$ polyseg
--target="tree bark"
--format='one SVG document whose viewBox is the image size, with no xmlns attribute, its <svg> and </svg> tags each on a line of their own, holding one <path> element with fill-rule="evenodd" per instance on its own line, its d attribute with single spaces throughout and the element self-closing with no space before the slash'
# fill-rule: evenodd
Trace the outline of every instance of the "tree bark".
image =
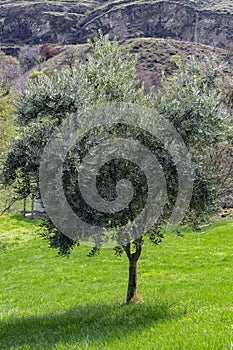
<svg viewBox="0 0 233 350">
<path fill-rule="evenodd" d="M 131 245 L 129 242 L 125 248 L 125 251 L 129 260 L 129 270 L 128 287 L 127 291 L 126 302 L 127 304 L 131 303 L 136 295 L 137 283 L 137 263 L 141 253 L 142 247 L 141 243 L 136 244 L 135 247 L 135 252 L 133 253 L 130 252 Z"/>
</svg>

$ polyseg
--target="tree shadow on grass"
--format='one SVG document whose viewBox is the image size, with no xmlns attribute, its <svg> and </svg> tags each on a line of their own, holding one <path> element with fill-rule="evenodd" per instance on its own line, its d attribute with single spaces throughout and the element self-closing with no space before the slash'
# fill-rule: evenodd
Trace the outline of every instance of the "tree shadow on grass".
<svg viewBox="0 0 233 350">
<path fill-rule="evenodd" d="M 175 319 L 180 317 L 181 313 L 173 312 L 168 305 L 152 305 L 140 304 L 125 306 L 120 306 L 116 304 L 109 305 L 105 304 L 96 305 L 78 306 L 66 311 L 62 313 L 54 313 L 20 318 L 10 319 L 0 322 L 0 344 L 1 350 L 21 348 L 34 349 L 38 348 L 43 349 L 50 349 L 58 344 L 79 344 L 79 345 L 98 342 L 109 342 L 115 339 L 123 339 L 127 336 L 139 332 L 148 327 L 159 322 L 162 323 L 169 319 Z"/>
</svg>

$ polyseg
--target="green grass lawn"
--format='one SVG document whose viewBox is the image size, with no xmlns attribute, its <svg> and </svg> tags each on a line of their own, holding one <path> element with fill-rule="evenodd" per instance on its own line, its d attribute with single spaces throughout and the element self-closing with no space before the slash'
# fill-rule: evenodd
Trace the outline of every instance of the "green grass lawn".
<svg viewBox="0 0 233 350">
<path fill-rule="evenodd" d="M 97 349 L 186 350 L 230 350 L 233 342 L 233 219 L 224 219 L 207 228 L 201 233 L 195 233 L 186 227 L 183 238 L 168 233 L 161 245 L 156 247 L 146 244 L 139 261 L 138 290 L 143 302 L 133 305 L 122 305 L 126 295 L 128 265 L 126 257 L 115 257 L 112 250 L 103 249 L 98 256 L 91 258 L 87 257 L 90 248 L 82 247 L 75 249 L 69 259 L 57 257 L 57 252 L 48 247 L 48 243 L 38 236 L 37 222 L 32 219 L 24 219 L 19 215 L 0 217 L 0 267 L 1 271 L 0 282 L 1 293 L 0 318 L 0 349 L 36 349 Z"/>
</svg>

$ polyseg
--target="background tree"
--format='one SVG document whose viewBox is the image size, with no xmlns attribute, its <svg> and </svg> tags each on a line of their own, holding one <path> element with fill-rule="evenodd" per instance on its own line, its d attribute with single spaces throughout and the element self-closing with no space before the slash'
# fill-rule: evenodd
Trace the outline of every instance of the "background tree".
<svg viewBox="0 0 233 350">
<path fill-rule="evenodd" d="M 15 136 L 16 131 L 16 127 L 14 121 L 14 105 L 13 101 L 14 97 L 11 88 L 13 81 L 19 76 L 21 68 L 19 62 L 16 58 L 6 55 L 4 52 L 0 51 L 0 167 L 2 163 L 5 155 L 5 154 L 10 148 L 11 142 Z M 0 210 L 4 210 L 4 206 L 8 207 L 8 205 L 11 201 L 11 196 L 10 191 L 5 191 L 3 186 L 0 183 L 0 196 L 2 205 L 0 205 Z"/>
<path fill-rule="evenodd" d="M 233 132 L 231 131 L 227 141 L 219 144 L 215 147 L 211 149 L 207 158 L 208 163 L 210 163 L 212 170 L 216 175 L 215 181 L 216 185 L 219 189 L 218 199 L 218 203 L 224 208 L 233 208 Z M 227 107 L 228 107 L 229 113 L 232 117 L 233 107 L 233 81 L 229 81 L 224 88 L 223 93 L 223 99 Z M 231 116 L 231 127 L 233 124 L 233 119 Z"/>
<path fill-rule="evenodd" d="M 0 51 L 0 76 L 1 86 L 3 89 L 1 92 L 1 97 L 3 94 L 7 95 L 10 91 L 11 84 L 13 80 L 17 78 L 20 74 L 21 67 L 19 62 L 16 58 L 6 55 L 4 52 Z"/>
<path fill-rule="evenodd" d="M 14 121 L 14 116 L 13 112 L 14 112 L 13 98 L 12 94 L 8 94 L 4 88 L 0 88 L 0 168 L 7 151 L 9 151 L 11 143 L 15 136 L 16 132 L 16 127 Z M 0 199 L 1 197 L 0 203 L 3 205 L 0 205 L 0 211 L 4 210 L 4 206 L 8 207 L 12 199 L 11 192 L 8 188 L 8 191 L 5 191 L 4 187 L 0 182 Z"/>
<path fill-rule="evenodd" d="M 216 174 L 214 182 L 218 188 L 218 196 L 217 200 L 219 204 L 222 208 L 233 208 L 233 144 L 229 143 L 223 143 L 219 144 L 216 148 L 210 150 L 207 160 L 211 167 L 213 174 Z"/>
<path fill-rule="evenodd" d="M 220 175 L 217 168 L 214 170 L 213 164 L 210 159 L 210 153 L 213 154 L 213 150 L 219 147 L 219 144 L 223 141 L 230 146 L 231 128 L 231 119 L 226 107 L 222 101 L 223 97 L 221 83 L 221 72 L 223 67 L 219 66 L 214 57 L 210 57 L 199 63 L 193 58 L 185 65 L 179 62 L 179 70 L 174 73 L 171 77 L 164 77 L 162 81 L 162 86 L 154 100 L 154 105 L 161 115 L 162 115 L 172 122 L 189 148 L 192 155 L 192 160 L 195 166 L 195 170 L 194 191 L 189 213 L 186 218 L 187 222 L 192 221 L 195 227 L 201 222 L 207 218 L 205 216 L 216 210 L 217 197 L 222 189 L 216 187 L 216 177 Z"/>
<path fill-rule="evenodd" d="M 40 199 L 40 193 L 38 181 L 38 171 L 43 150 L 54 129 L 62 123 L 71 113 L 75 113 L 94 104 L 101 104 L 109 102 L 127 102 L 134 103 L 144 106 L 152 106 L 173 123 L 192 152 L 193 159 L 198 166 L 195 179 L 195 189 L 192 202 L 190 222 L 195 222 L 197 213 L 207 212 L 213 199 L 208 177 L 203 175 L 205 171 L 202 158 L 209 146 L 219 141 L 225 131 L 224 126 L 227 120 L 227 115 L 218 98 L 219 91 L 215 82 L 218 75 L 216 70 L 209 67 L 201 67 L 195 61 L 187 68 L 183 67 L 168 81 L 163 81 L 163 92 L 157 98 L 144 94 L 143 87 L 137 90 L 138 82 L 136 78 L 135 59 L 121 48 L 116 41 L 110 42 L 107 36 L 101 36 L 90 43 L 92 51 L 88 56 L 87 64 L 77 62 L 71 69 L 66 67 L 60 72 L 55 72 L 53 76 L 38 75 L 36 79 L 29 79 L 27 87 L 18 100 L 16 108 L 18 124 L 20 128 L 20 135 L 6 158 L 2 175 L 4 182 L 15 187 L 17 195 L 22 198 L 32 195 Z M 177 175 L 170 157 L 152 137 L 135 128 L 119 124 L 114 128 L 93 130 L 77 145 L 69 153 L 64 164 L 63 181 L 67 199 L 74 210 L 83 214 L 83 201 L 76 201 L 79 194 L 76 184 L 77 173 L 74 164 L 74 157 L 81 159 L 95 143 L 97 139 L 104 139 L 107 133 L 115 133 L 122 138 L 132 136 L 138 140 L 155 154 L 162 166 L 166 176 L 169 202 L 165 213 L 160 220 L 148 233 L 149 239 L 152 243 L 157 244 L 161 242 L 162 236 L 160 225 L 169 213 L 177 195 Z M 108 200 L 114 198 L 116 191 L 117 174 L 120 170 L 124 179 L 130 173 L 129 179 L 133 182 L 136 192 L 134 206 L 131 206 L 127 214 L 107 223 L 113 230 L 119 221 L 126 222 L 136 213 L 134 208 L 143 206 L 146 199 L 146 190 L 145 176 L 129 162 L 120 163 L 114 160 L 108 164 L 102 169 L 97 181 L 101 195 Z M 125 252 L 129 260 L 129 277 L 126 301 L 128 303 L 134 300 L 136 293 L 137 262 L 141 254 L 143 243 L 143 236 L 115 247 L 116 255 Z M 68 254 L 74 245 L 80 243 L 65 236 L 48 219 L 44 221 L 45 235 L 50 241 L 51 246 L 59 249 L 59 254 Z M 101 241 L 96 241 L 90 255 L 97 253 L 101 246 Z M 97 216 L 95 220 L 102 220 Z"/>
<path fill-rule="evenodd" d="M 57 53 L 58 53 L 56 48 L 54 48 L 51 44 L 47 43 L 45 45 L 44 43 L 40 49 L 40 54 L 43 60 L 47 60 L 57 55 Z"/>
<path fill-rule="evenodd" d="M 36 66 L 39 62 L 40 51 L 40 47 L 38 45 L 28 46 L 30 45 L 25 45 L 20 47 L 18 55 L 18 58 L 20 62 L 23 72 L 25 72 L 29 70 L 34 66 Z"/>
<path fill-rule="evenodd" d="M 3 152 L 7 150 L 9 147 L 11 141 L 15 133 L 15 128 L 13 114 L 14 108 L 13 101 L 13 97 L 14 96 L 10 95 L 5 96 L 5 89 L 1 88 L 0 89 L 0 136 L 1 134 L 0 141 L 0 149 L 1 159 L 3 155 Z"/>
</svg>

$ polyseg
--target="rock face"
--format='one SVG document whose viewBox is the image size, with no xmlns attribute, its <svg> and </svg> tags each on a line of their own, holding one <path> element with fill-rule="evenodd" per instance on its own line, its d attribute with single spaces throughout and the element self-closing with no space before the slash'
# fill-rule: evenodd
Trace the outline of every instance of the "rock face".
<svg viewBox="0 0 233 350">
<path fill-rule="evenodd" d="M 122 38 L 145 37 L 150 37 L 165 38 L 200 43 L 219 47 L 226 48 L 233 42 L 233 15 L 216 13 L 209 11 L 199 11 L 189 6 L 181 5 L 177 3 L 164 1 L 157 3 L 129 4 L 117 8 L 111 9 L 106 13 L 97 12 L 90 20 L 87 18 L 81 26 L 78 38 L 79 41 L 84 41 L 90 36 L 91 32 L 96 31 L 101 28 L 104 33 L 109 33 L 110 37 L 116 36 Z"/>
<path fill-rule="evenodd" d="M 4 7 L 0 8 L 1 38 L 2 44 L 6 45 L 38 44 L 47 42 L 63 44 L 71 42 L 73 39 L 73 33 L 76 33 L 78 28 L 78 24 L 82 15 L 86 11 L 86 7 L 82 6 L 71 8 L 73 7 L 68 8 L 62 5 L 57 5 L 46 3 L 39 3 L 35 4 L 22 6 L 12 6 L 9 8 Z"/>
<path fill-rule="evenodd" d="M 102 29 L 103 33 L 109 33 L 110 37 L 126 38 L 145 37 L 153 37 L 174 39 L 178 40 L 196 42 L 223 48 L 227 48 L 233 41 L 233 15 L 202 10 L 186 4 L 192 4 L 187 0 L 187 3 L 174 1 L 134 2 L 124 1 L 115 3 L 108 2 L 95 10 L 88 2 L 87 5 L 80 5 L 69 2 L 65 5 L 61 2 L 58 4 L 51 2 L 24 3 L 19 1 L 19 5 L 5 6 L 0 6 L 0 25 L 1 43 L 4 45 L 25 45 L 42 44 L 46 42 L 57 44 L 70 44 L 83 43 L 95 31 Z"/>
</svg>

